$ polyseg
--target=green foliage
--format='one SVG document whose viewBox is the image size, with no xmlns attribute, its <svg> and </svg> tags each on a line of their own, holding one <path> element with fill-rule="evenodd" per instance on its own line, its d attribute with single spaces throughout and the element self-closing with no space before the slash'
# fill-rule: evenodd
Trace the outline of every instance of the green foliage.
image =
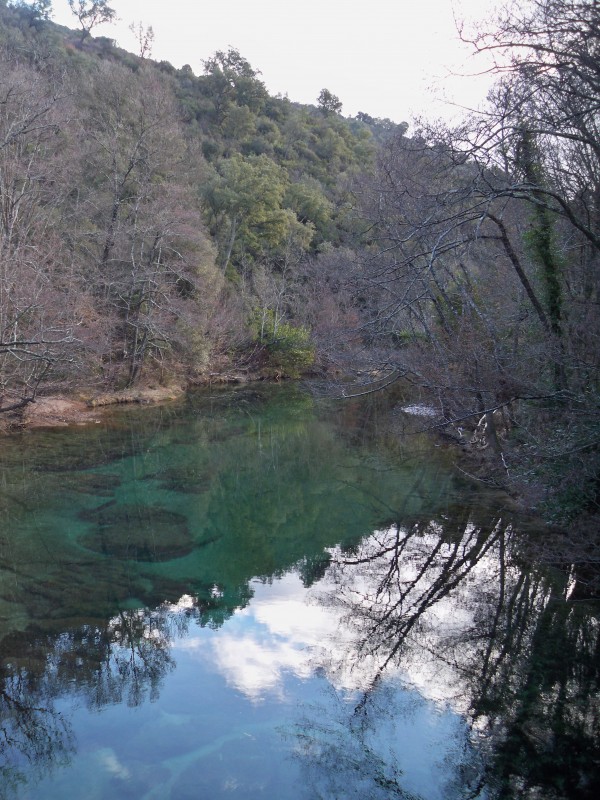
<svg viewBox="0 0 600 800">
<path fill-rule="evenodd" d="M 210 100 L 212 104 L 212 116 L 218 125 L 222 125 L 228 113 L 235 106 L 241 107 L 245 106 L 254 114 L 260 112 L 267 97 L 267 93 L 263 83 L 258 79 L 259 72 L 253 68 L 245 58 L 235 48 L 230 48 L 227 52 L 217 51 L 211 58 L 204 61 L 204 79 L 200 86 L 203 92 Z"/>
<path fill-rule="evenodd" d="M 276 251 L 282 247 L 290 231 L 290 226 L 295 220 L 282 206 L 286 188 L 287 178 L 286 171 L 265 155 L 243 157 L 238 153 L 228 158 L 221 159 L 217 167 L 218 171 L 204 189 L 204 199 L 208 210 L 209 224 L 219 243 L 220 259 L 224 272 L 232 260 L 238 264 L 246 257 L 254 259 L 269 251 Z"/>
<path fill-rule="evenodd" d="M 333 204 L 327 197 L 322 186 L 315 178 L 305 178 L 288 186 L 285 195 L 284 202 L 287 207 L 294 211 L 299 221 L 303 224 L 312 223 L 317 231 L 319 240 L 323 241 L 333 238 Z"/>
<path fill-rule="evenodd" d="M 286 376 L 292 378 L 298 378 L 315 363 L 315 349 L 310 337 L 310 331 L 304 326 L 297 326 L 283 320 L 271 309 L 263 308 L 255 310 L 252 321 L 255 341 L 263 347 L 267 355 L 267 369 L 276 376 Z"/>
<path fill-rule="evenodd" d="M 525 247 L 532 261 L 539 267 L 545 292 L 546 305 L 550 322 L 555 333 L 560 334 L 562 314 L 562 291 L 560 275 L 562 268 L 562 257 L 560 253 L 550 213 L 545 209 L 538 209 L 532 227 L 524 234 L 523 238 Z"/>
<path fill-rule="evenodd" d="M 325 114 L 329 114 L 340 113 L 342 108 L 342 103 L 339 98 L 328 90 L 329 89 L 323 88 L 320 93 L 317 100 L 319 109 Z"/>
</svg>

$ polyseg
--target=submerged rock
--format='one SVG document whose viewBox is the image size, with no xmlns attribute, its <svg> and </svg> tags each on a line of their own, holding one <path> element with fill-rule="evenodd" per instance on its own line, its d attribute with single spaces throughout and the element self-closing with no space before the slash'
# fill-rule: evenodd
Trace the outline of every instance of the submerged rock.
<svg viewBox="0 0 600 800">
<path fill-rule="evenodd" d="M 88 549 L 101 554 L 127 560 L 150 562 L 162 562 L 188 555 L 193 549 L 194 544 L 184 516 L 166 509 L 149 506 L 121 505 L 112 502 L 91 510 L 81 511 L 78 516 L 82 520 L 94 523 L 95 529 L 79 537 L 79 544 Z"/>
</svg>

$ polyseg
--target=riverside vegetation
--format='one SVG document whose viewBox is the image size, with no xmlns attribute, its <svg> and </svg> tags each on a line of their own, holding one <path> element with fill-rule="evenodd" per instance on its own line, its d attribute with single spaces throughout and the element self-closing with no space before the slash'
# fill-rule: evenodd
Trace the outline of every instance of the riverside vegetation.
<svg viewBox="0 0 600 800">
<path fill-rule="evenodd" d="M 150 59 L 151 30 L 139 25 L 139 54 L 124 52 L 112 40 L 91 35 L 96 21 L 113 13 L 105 1 L 72 3 L 79 32 L 52 24 L 50 0 L 0 2 L 0 418 L 18 414 L 40 395 L 120 391 L 140 386 L 200 383 L 230 373 L 296 378 L 311 371 L 327 382 L 357 373 L 363 392 L 401 378 L 437 414 L 426 422 L 481 450 L 480 478 L 515 492 L 568 533 L 569 559 L 586 560 L 597 549 L 599 491 L 598 275 L 600 244 L 600 10 L 595 0 L 533 0 L 510 4 L 487 29 L 461 35 L 496 59 L 497 81 L 483 112 L 469 116 L 456 128 L 424 123 L 417 129 L 362 113 L 344 118 L 340 99 L 324 88 L 313 107 L 269 95 L 255 68 L 233 47 L 204 61 L 202 74 Z"/>
</svg>

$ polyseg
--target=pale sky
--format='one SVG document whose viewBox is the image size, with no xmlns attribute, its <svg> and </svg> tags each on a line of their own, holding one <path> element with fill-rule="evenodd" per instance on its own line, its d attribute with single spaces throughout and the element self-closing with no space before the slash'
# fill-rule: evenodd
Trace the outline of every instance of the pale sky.
<svg viewBox="0 0 600 800">
<path fill-rule="evenodd" d="M 292 101 L 314 104 L 321 89 L 327 88 L 341 99 L 345 116 L 364 111 L 375 117 L 388 117 L 398 122 L 420 115 L 449 119 L 456 111 L 442 102 L 444 97 L 466 106 L 473 106 L 484 99 L 490 79 L 472 77 L 485 66 L 472 58 L 470 49 L 458 41 L 455 19 L 478 20 L 499 4 L 499 0 L 313 0 L 232 0 L 204 2 L 200 0 L 111 0 L 119 20 L 114 25 L 98 27 L 93 34 L 113 37 L 122 48 L 136 51 L 135 39 L 128 29 L 132 22 L 153 26 L 155 37 L 152 57 L 180 67 L 188 63 L 197 75 L 203 72 L 202 62 L 216 51 L 234 47 L 258 70 L 271 94 L 287 94 Z M 65 0 L 53 0 L 53 21 L 75 28 L 77 24 Z"/>
</svg>

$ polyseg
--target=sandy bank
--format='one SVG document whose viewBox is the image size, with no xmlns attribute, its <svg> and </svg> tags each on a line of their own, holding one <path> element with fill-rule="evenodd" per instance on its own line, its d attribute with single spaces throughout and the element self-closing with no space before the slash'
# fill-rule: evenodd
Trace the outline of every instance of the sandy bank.
<svg viewBox="0 0 600 800">
<path fill-rule="evenodd" d="M 108 392 L 88 397 L 70 397 L 66 395 L 41 396 L 17 412 L 7 414 L 0 419 L 0 433 L 8 433 L 16 430 L 94 424 L 101 423 L 104 409 L 117 404 L 154 404 L 176 400 L 185 393 L 184 387 L 165 387 L 139 388 L 115 392 Z"/>
</svg>

